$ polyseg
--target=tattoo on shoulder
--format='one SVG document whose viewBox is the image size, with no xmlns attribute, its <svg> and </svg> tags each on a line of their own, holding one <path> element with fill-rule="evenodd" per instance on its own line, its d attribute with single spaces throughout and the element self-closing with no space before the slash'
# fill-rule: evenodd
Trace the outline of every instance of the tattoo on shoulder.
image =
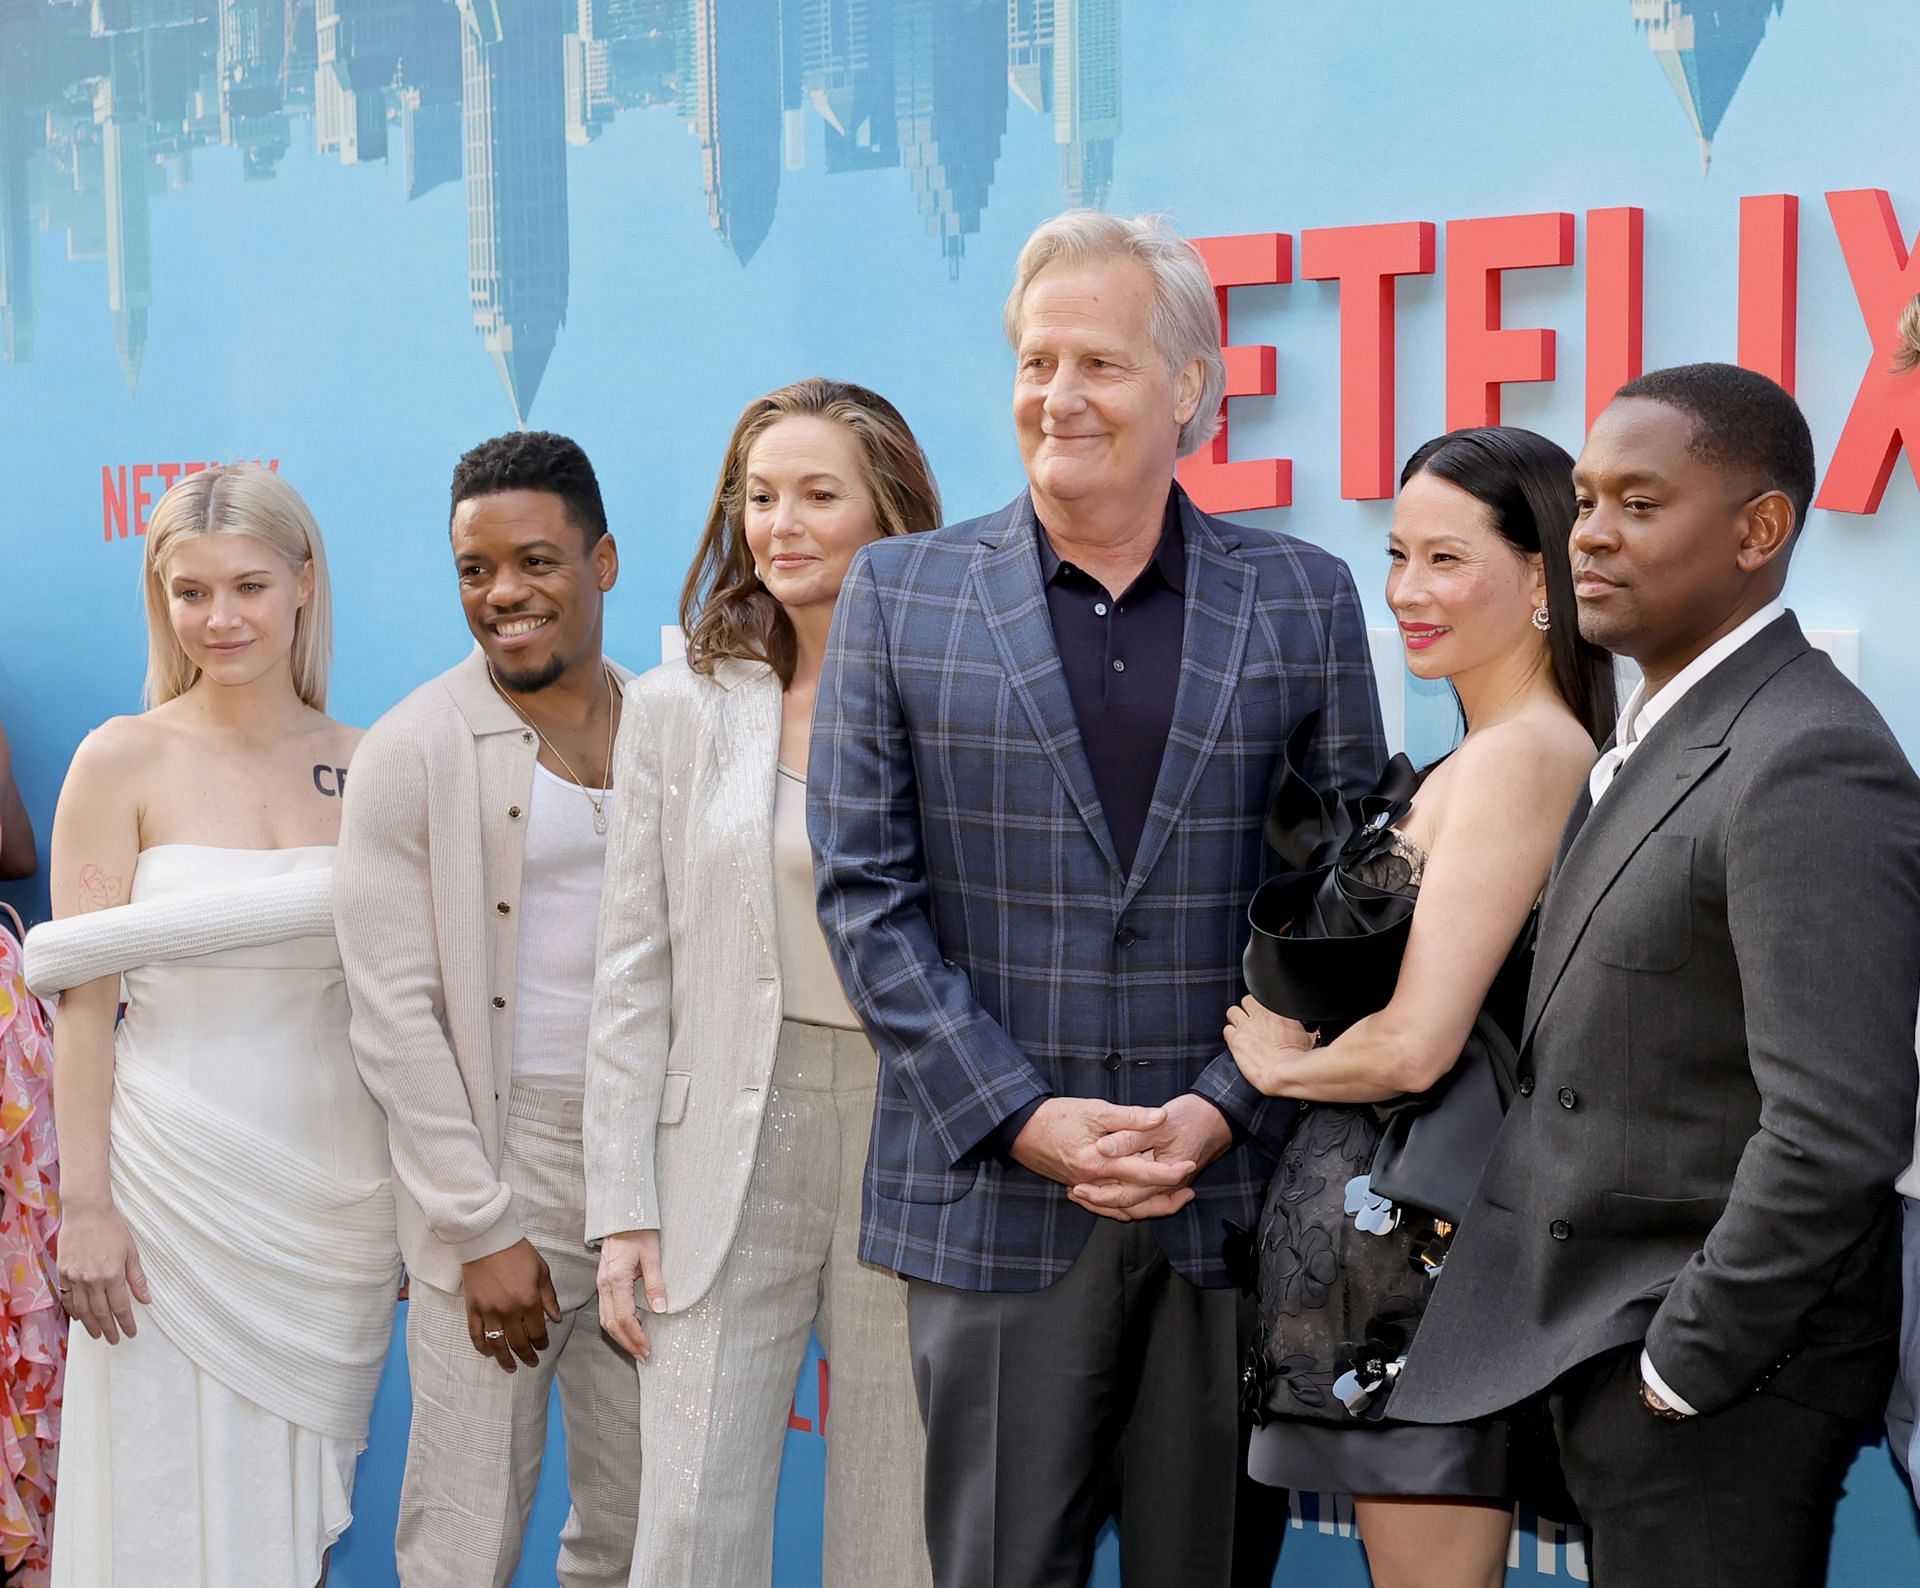
<svg viewBox="0 0 1920 1588">
<path fill-rule="evenodd" d="M 312 769 L 312 779 L 317 792 L 326 797 L 340 797 L 344 795 L 344 788 L 347 776 L 347 768 L 331 766 L 324 763 L 316 763 Z"/>
<path fill-rule="evenodd" d="M 78 906 L 81 912 L 110 908 L 126 902 L 126 878 L 106 874 L 99 866 L 89 864 L 82 867 L 79 876 Z"/>
</svg>

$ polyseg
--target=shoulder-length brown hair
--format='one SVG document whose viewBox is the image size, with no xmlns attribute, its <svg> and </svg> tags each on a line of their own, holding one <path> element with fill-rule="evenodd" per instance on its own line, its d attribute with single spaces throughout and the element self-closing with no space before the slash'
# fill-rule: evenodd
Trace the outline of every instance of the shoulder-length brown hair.
<svg viewBox="0 0 1920 1588">
<path fill-rule="evenodd" d="M 888 537 L 937 528 L 941 511 L 937 488 L 925 455 L 903 417 L 886 398 L 860 385 L 811 376 L 749 402 L 732 432 L 704 529 L 680 597 L 680 619 L 690 666 L 706 674 L 724 657 L 766 662 L 784 685 L 790 683 L 796 663 L 796 644 L 791 623 L 779 602 L 760 584 L 742 527 L 747 460 L 753 444 L 778 420 L 796 416 L 822 417 L 845 425 L 857 440 L 878 527 Z"/>
</svg>

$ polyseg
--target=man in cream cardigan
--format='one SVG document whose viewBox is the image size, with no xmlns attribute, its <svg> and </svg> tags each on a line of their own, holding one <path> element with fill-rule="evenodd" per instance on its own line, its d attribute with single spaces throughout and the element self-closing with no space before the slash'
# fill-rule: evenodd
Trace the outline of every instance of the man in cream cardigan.
<svg viewBox="0 0 1920 1588">
<path fill-rule="evenodd" d="M 478 651 L 406 698 L 368 731 L 354 758 L 335 870 L 336 927 L 352 1001 L 352 1042 L 365 1081 L 388 1115 L 400 1242 L 411 1277 L 407 1340 L 414 1408 L 395 1548 L 402 1588 L 503 1588 L 514 1573 L 541 1464 L 549 1389 L 558 1376 L 573 1508 L 562 1534 L 557 1576 L 563 1588 L 622 1588 L 630 1572 L 640 1477 L 639 1388 L 630 1360 L 597 1326 L 596 1255 L 585 1246 L 581 1108 L 619 685 L 628 675 L 602 658 L 602 600 L 617 578 L 617 555 L 590 462 L 571 440 L 543 433 L 516 433 L 485 443 L 462 458 L 453 476 L 451 538 L 458 589 Z"/>
</svg>

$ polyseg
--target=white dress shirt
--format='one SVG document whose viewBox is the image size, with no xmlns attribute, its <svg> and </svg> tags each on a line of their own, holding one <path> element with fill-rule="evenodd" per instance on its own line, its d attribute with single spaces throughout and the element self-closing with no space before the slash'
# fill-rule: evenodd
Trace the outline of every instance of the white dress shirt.
<svg viewBox="0 0 1920 1588">
<path fill-rule="evenodd" d="M 1592 803 L 1597 805 L 1635 749 L 1692 688 L 1787 611 L 1783 602 L 1775 599 L 1701 653 L 1660 690 L 1649 698 L 1643 677 L 1629 696 L 1618 719 L 1614 746 L 1603 753 L 1591 770 L 1589 784 Z"/>
<path fill-rule="evenodd" d="M 1631 693 L 1619 717 L 1614 746 L 1602 754 L 1590 773 L 1590 796 L 1596 808 L 1638 746 L 1679 703 L 1686 693 L 1788 611 L 1783 602 L 1775 599 L 1702 652 L 1661 689 L 1649 697 L 1644 677 Z M 1663 1380 L 1643 1347 L 1639 1365 L 1644 1384 L 1674 1410 L 1693 1416 L 1696 1410 Z"/>
</svg>

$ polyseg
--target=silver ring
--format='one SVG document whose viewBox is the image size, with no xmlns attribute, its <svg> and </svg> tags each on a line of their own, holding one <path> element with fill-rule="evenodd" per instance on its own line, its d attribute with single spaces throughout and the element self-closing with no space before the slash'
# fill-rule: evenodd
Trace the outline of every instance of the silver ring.
<svg viewBox="0 0 1920 1588">
<path fill-rule="evenodd" d="M 505 1331 L 501 1329 L 491 1329 L 483 1332 L 483 1339 L 489 1342 L 496 1342 L 505 1338 Z"/>
</svg>

